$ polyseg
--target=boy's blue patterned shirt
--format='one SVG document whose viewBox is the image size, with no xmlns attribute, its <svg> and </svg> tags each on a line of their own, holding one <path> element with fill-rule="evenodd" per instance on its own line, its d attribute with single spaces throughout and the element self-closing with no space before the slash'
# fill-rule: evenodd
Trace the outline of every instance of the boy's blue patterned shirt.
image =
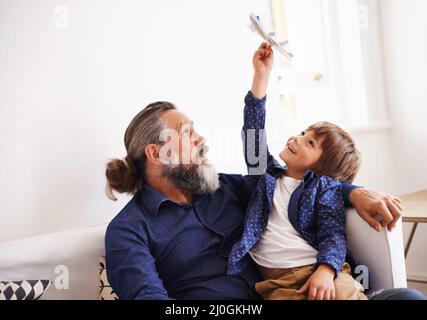
<svg viewBox="0 0 427 320">
<path fill-rule="evenodd" d="M 341 269 L 346 257 L 345 210 L 344 198 L 348 200 L 348 194 L 356 187 L 326 176 L 317 177 L 311 171 L 307 171 L 301 183 L 291 196 L 288 209 L 289 219 L 294 228 L 300 233 L 301 237 L 318 251 L 317 260 L 314 269 L 320 264 L 328 264 L 338 273 Z M 242 237 L 232 248 L 228 265 L 228 274 L 239 274 L 247 264 L 250 258 L 248 253 L 260 238 L 261 234 L 267 226 L 268 218 L 272 205 L 276 180 L 285 172 L 286 168 L 280 165 L 268 151 L 265 132 L 265 107 L 266 97 L 258 99 L 249 91 L 245 98 L 244 121 L 242 136 L 244 143 L 245 160 L 250 174 L 259 175 L 258 181 L 253 191 L 248 204 L 244 224 L 244 229 Z"/>
</svg>

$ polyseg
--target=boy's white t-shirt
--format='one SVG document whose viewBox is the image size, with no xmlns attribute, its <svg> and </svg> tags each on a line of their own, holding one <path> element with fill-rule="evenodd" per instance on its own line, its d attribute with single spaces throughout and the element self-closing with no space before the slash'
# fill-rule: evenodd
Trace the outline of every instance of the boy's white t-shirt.
<svg viewBox="0 0 427 320">
<path fill-rule="evenodd" d="M 288 216 L 288 207 L 290 198 L 292 194 L 302 181 L 283 176 L 277 180 L 274 192 L 272 208 L 269 215 L 269 219 L 266 227 L 256 245 L 249 252 L 254 261 L 259 265 L 269 268 L 290 268 L 308 265 L 315 264 L 318 251 L 302 238 L 292 225 Z"/>
</svg>

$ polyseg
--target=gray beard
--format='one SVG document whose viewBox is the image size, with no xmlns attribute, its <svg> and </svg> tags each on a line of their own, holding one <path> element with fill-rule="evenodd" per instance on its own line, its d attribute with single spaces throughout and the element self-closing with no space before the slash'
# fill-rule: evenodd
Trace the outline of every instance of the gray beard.
<svg viewBox="0 0 427 320">
<path fill-rule="evenodd" d="M 206 163 L 197 165 L 177 164 L 164 165 L 162 175 L 170 180 L 170 182 L 176 186 L 189 193 L 197 195 L 202 195 L 215 192 L 220 187 L 218 174 L 213 166 Z"/>
</svg>

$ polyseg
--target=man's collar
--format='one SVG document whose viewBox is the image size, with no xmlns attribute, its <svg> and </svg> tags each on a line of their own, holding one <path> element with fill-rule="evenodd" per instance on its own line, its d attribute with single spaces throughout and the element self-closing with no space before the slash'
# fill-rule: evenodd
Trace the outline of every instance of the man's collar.
<svg viewBox="0 0 427 320">
<path fill-rule="evenodd" d="M 156 216 L 158 211 L 161 204 L 166 201 L 170 201 L 168 198 L 148 185 L 148 184 L 144 183 L 142 188 L 138 196 L 140 199 L 141 203 L 145 208 L 148 213 L 154 216 Z"/>
<path fill-rule="evenodd" d="M 138 195 L 140 202 L 145 208 L 148 213 L 154 216 L 156 216 L 160 207 L 162 203 L 166 202 L 170 202 L 176 204 L 180 206 L 188 206 L 195 205 L 206 195 L 192 195 L 192 204 L 184 204 L 175 202 L 171 200 L 161 193 L 157 191 L 146 183 L 144 183 L 142 188 Z"/>
</svg>

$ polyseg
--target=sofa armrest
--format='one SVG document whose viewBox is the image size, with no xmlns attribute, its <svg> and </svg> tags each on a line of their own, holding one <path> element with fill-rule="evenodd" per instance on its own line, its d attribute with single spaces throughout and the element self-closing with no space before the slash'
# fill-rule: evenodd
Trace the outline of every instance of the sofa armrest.
<svg viewBox="0 0 427 320">
<path fill-rule="evenodd" d="M 390 232 L 384 228 L 379 232 L 371 228 L 358 214 L 355 209 L 348 209 L 346 213 L 347 217 L 346 227 L 348 247 L 356 259 L 368 267 L 370 274 L 370 284 L 371 292 L 381 289 L 402 288 L 407 288 L 403 239 L 402 224 L 401 220 L 398 221 L 394 230 Z"/>
<path fill-rule="evenodd" d="M 99 257 L 105 254 L 104 245 L 104 237 L 107 224 L 57 232 L 6 242 L 0 244 L 0 279 L 9 281 L 20 280 L 49 279 L 53 282 L 41 299 L 98 299 L 99 289 Z M 62 269 L 54 270 L 59 266 L 67 267 L 68 288 L 57 288 L 56 279 L 63 285 L 61 274 Z"/>
</svg>

